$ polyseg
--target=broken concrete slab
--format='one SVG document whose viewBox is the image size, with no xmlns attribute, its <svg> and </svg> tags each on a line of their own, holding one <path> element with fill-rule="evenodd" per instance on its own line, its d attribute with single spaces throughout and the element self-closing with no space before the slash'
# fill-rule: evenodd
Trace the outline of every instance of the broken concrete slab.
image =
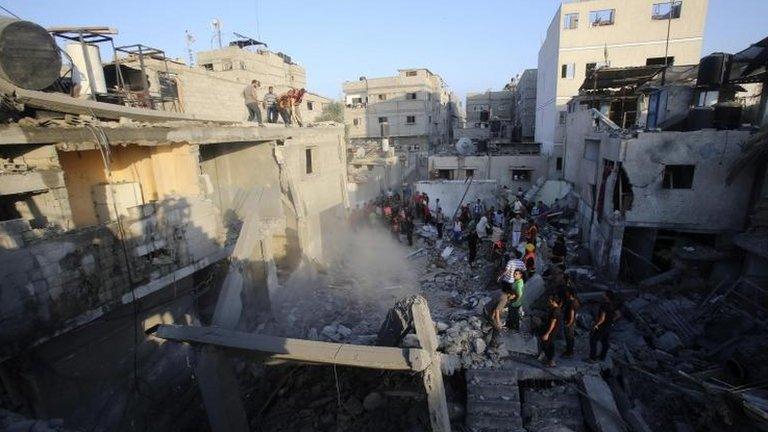
<svg viewBox="0 0 768 432">
<path fill-rule="evenodd" d="M 587 421 L 593 429 L 598 432 L 626 432 L 627 430 L 608 385 L 603 379 L 597 376 L 587 375 L 582 378 L 582 384 L 587 397 L 584 402 L 586 407 L 585 413 Z"/>
</svg>

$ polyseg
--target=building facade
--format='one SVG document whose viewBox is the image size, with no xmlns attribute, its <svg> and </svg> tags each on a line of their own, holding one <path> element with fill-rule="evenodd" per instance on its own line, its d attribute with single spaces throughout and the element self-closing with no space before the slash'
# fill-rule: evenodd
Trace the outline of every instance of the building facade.
<svg viewBox="0 0 768 432">
<path fill-rule="evenodd" d="M 348 135 L 351 145 L 368 140 L 387 138 L 397 154 L 414 153 L 425 158 L 431 148 L 435 148 L 451 143 L 453 139 L 453 126 L 456 115 L 456 98 L 441 77 L 424 68 L 398 70 L 398 75 L 390 77 L 372 78 L 361 77 L 358 81 L 347 81 L 342 85 L 345 99 L 345 123 L 348 127 Z M 425 167 L 427 162 L 422 158 L 419 165 Z"/>
<path fill-rule="evenodd" d="M 499 138 L 509 140 L 512 136 L 512 123 L 514 92 L 506 89 L 499 91 L 488 91 L 481 93 L 469 93 L 466 98 L 466 130 L 477 129 L 477 132 L 469 132 L 469 136 L 481 139 Z"/>
<path fill-rule="evenodd" d="M 535 131 L 537 84 L 537 69 L 526 69 L 515 81 L 513 89 L 514 94 L 512 112 L 512 135 L 513 141 L 526 142 L 534 141 Z"/>
<path fill-rule="evenodd" d="M 628 2 L 613 0 L 584 0 L 580 1 L 564 1 L 552 19 L 538 57 L 535 139 L 542 144 L 542 153 L 550 155 L 561 155 L 564 138 L 565 110 L 567 102 L 575 95 L 588 73 L 597 68 L 608 65 L 614 67 L 662 64 L 697 64 L 700 57 L 708 0 L 665 1 L 659 0 L 640 0 Z"/>
</svg>

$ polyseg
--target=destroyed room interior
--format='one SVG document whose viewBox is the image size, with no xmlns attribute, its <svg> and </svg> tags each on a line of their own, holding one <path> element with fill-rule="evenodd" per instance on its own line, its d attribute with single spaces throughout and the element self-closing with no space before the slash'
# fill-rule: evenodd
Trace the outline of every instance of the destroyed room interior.
<svg viewBox="0 0 768 432">
<path fill-rule="evenodd" d="M 143 36 L 140 21 L 116 20 L 103 1 L 79 18 L 19 1 L 0 0 L 0 431 L 17 432 L 361 432 L 768 432 L 768 47 L 766 28 L 736 36 L 715 25 L 726 0 L 552 0 L 516 11 L 534 32 L 517 41 L 516 30 L 488 25 L 489 38 L 471 42 L 496 45 L 494 59 L 463 48 L 450 53 L 472 67 L 458 70 L 436 58 L 448 54 L 414 46 L 423 63 L 368 66 L 349 46 L 323 47 L 328 64 L 319 63 L 291 40 L 236 20 L 237 8 L 220 7 L 220 18 L 203 17 L 196 39 L 181 16 Z M 290 6 L 247 4 L 263 21 L 290 19 Z M 488 75 L 482 62 L 502 63 L 507 75 L 492 74 L 493 90 L 467 74 Z M 430 0 L 429 29 L 439 28 L 443 5 Z M 378 29 L 353 44 L 378 52 Z M 442 30 L 463 39 L 481 25 Z M 327 43 L 292 26 L 307 44 Z M 435 33 L 397 26 L 425 40 Z M 172 1 L 157 8 L 186 7 L 186 2 Z"/>
</svg>

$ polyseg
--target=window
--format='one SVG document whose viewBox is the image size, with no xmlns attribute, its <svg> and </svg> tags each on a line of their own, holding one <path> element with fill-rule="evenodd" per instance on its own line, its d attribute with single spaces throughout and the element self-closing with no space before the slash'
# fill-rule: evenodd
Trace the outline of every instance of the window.
<svg viewBox="0 0 768 432">
<path fill-rule="evenodd" d="M 382 101 L 387 99 L 387 95 L 385 94 L 379 94 L 377 99 Z"/>
<path fill-rule="evenodd" d="M 577 13 L 570 13 L 564 15 L 564 28 L 567 29 L 576 29 L 578 26 L 579 14 Z"/>
<path fill-rule="evenodd" d="M 312 174 L 313 172 L 312 159 L 313 153 L 313 149 L 309 148 L 305 149 L 305 158 L 306 174 Z"/>
<path fill-rule="evenodd" d="M 646 61 L 646 65 L 650 66 L 651 65 L 673 65 L 674 63 L 674 56 L 671 56 L 667 57 L 659 57 L 647 58 Z"/>
<path fill-rule="evenodd" d="M 585 139 L 585 144 L 584 148 L 583 159 L 591 161 L 597 161 L 598 157 L 600 144 L 600 140 L 592 139 Z"/>
<path fill-rule="evenodd" d="M 388 118 L 386 117 L 378 117 L 378 122 L 381 123 L 386 123 L 388 122 Z"/>
<path fill-rule="evenodd" d="M 465 172 L 465 177 L 468 178 L 473 177 L 474 175 L 475 170 L 473 169 L 466 169 Z"/>
<path fill-rule="evenodd" d="M 453 180 L 453 170 L 443 169 L 439 169 L 437 175 L 438 179 Z"/>
<path fill-rule="evenodd" d="M 432 116 L 429 116 L 428 119 L 428 123 L 432 123 Z"/>
<path fill-rule="evenodd" d="M 406 124 L 415 124 L 416 120 L 415 121 L 415 116 L 407 116 L 406 119 Z"/>
<path fill-rule="evenodd" d="M 561 78 L 573 79 L 575 75 L 575 66 L 574 62 L 569 64 L 565 64 L 561 65 Z"/>
<path fill-rule="evenodd" d="M 307 110 L 312 111 L 314 109 L 314 105 L 312 101 L 307 101 L 306 106 L 307 104 Z"/>
<path fill-rule="evenodd" d="M 597 26 L 614 25 L 614 19 L 615 9 L 603 9 L 605 10 L 590 11 L 590 23 L 593 27 Z"/>
<path fill-rule="evenodd" d="M 567 115 L 567 111 L 560 111 L 558 120 L 560 125 L 565 125 L 566 123 Z"/>
<path fill-rule="evenodd" d="M 213 69 L 213 64 L 209 63 L 204 64 L 200 65 L 206 70 L 212 71 Z"/>
<path fill-rule="evenodd" d="M 352 104 L 354 105 L 358 105 L 363 103 L 363 101 L 362 97 L 354 97 L 356 98 L 352 98 Z"/>
<path fill-rule="evenodd" d="M 672 2 L 658 3 L 653 5 L 652 12 L 652 20 L 662 20 L 675 19 L 680 18 L 681 15 L 682 1 L 670 1 Z"/>
<path fill-rule="evenodd" d="M 406 77 L 410 77 L 417 76 L 417 71 L 407 71 L 405 75 Z"/>
<path fill-rule="evenodd" d="M 353 125 L 355 126 L 359 126 L 360 124 L 360 119 L 358 118 L 354 118 L 353 121 Z"/>
<path fill-rule="evenodd" d="M 531 178 L 531 170 L 525 169 L 513 169 L 511 174 L 513 182 L 514 181 L 530 182 Z"/>
<path fill-rule="evenodd" d="M 666 189 L 692 189 L 695 167 L 695 165 L 666 165 L 664 169 L 663 181 L 662 182 L 662 187 Z"/>
<path fill-rule="evenodd" d="M 409 93 L 406 93 L 406 99 L 409 100 L 416 100 L 417 98 L 417 93 L 413 92 Z"/>
<path fill-rule="evenodd" d="M 561 157 L 557 157 L 556 160 L 556 171 L 562 171 L 563 167 L 563 158 Z"/>
</svg>

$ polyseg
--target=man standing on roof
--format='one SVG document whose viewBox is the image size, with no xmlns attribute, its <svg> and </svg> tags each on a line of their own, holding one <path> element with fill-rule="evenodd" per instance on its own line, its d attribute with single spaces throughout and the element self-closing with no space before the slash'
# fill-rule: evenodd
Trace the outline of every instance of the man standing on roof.
<svg viewBox="0 0 768 432">
<path fill-rule="evenodd" d="M 263 126 L 260 107 L 260 103 L 258 94 L 258 90 L 260 87 L 260 82 L 257 80 L 252 80 L 251 82 L 243 91 L 244 102 L 248 111 L 248 117 L 247 121 L 251 122 L 256 121 L 261 126 Z"/>
<path fill-rule="evenodd" d="M 301 106 L 303 99 L 304 95 L 306 94 L 306 90 L 303 88 L 295 91 L 293 95 L 293 100 L 292 119 L 299 127 L 303 126 L 303 121 L 301 115 Z"/>
<path fill-rule="evenodd" d="M 268 86 L 268 91 L 264 97 L 264 101 L 265 107 L 267 111 L 267 119 L 268 123 L 277 123 L 278 116 L 277 97 L 272 86 Z"/>
<path fill-rule="evenodd" d="M 502 290 L 508 290 L 514 292 L 514 298 L 509 304 L 508 316 L 506 326 L 512 330 L 518 331 L 520 327 L 520 321 L 522 314 L 522 300 L 524 293 L 523 271 L 524 265 L 519 259 L 511 259 L 508 262 L 503 273 L 498 278 L 502 284 Z"/>
</svg>

